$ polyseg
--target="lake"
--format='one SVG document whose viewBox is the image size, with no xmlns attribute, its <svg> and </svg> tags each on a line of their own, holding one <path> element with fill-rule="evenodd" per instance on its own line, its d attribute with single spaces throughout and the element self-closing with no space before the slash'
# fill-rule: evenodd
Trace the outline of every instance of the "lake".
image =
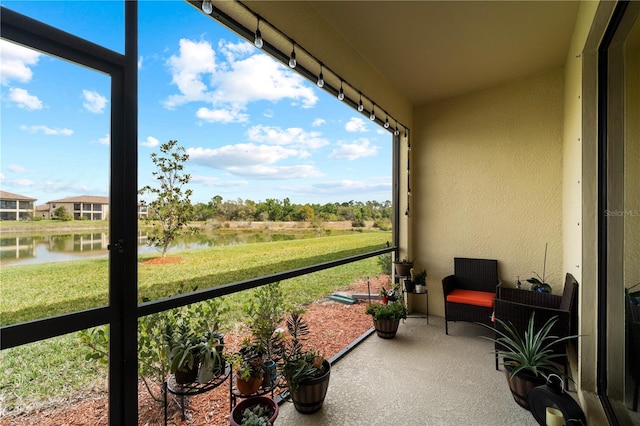
<svg viewBox="0 0 640 426">
<path fill-rule="evenodd" d="M 36 264 L 41 263 L 69 261 L 93 258 L 107 258 L 109 241 L 108 232 L 72 232 L 61 234 L 44 234 L 29 236 L 0 236 L 0 262 L 1 266 Z M 331 230 L 297 229 L 278 230 L 260 229 L 218 229 L 195 235 L 181 236 L 170 249 L 169 253 L 192 249 L 243 244 L 311 238 L 329 235 L 340 235 L 354 231 L 335 229 Z M 138 254 L 149 254 L 160 253 L 157 249 L 148 245 L 148 233 L 140 232 L 138 236 Z"/>
</svg>

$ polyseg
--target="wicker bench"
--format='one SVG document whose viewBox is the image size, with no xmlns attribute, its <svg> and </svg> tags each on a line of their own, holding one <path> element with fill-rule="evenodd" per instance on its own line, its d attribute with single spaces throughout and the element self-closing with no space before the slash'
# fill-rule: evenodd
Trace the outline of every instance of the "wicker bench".
<svg viewBox="0 0 640 426">
<path fill-rule="evenodd" d="M 563 294 L 558 295 L 498 286 L 497 297 L 495 301 L 495 317 L 507 323 L 511 323 L 523 334 L 527 328 L 531 314 L 535 312 L 535 326 L 537 331 L 547 321 L 555 316 L 559 319 L 551 330 L 552 335 L 562 337 L 577 334 L 577 295 L 578 283 L 572 275 L 567 273 L 565 279 Z M 565 355 L 564 364 L 567 369 L 566 354 L 566 345 L 564 341 L 552 348 L 554 352 Z M 496 353 L 496 369 L 498 369 L 498 357 Z M 499 328 L 499 322 L 494 325 Z"/>
<path fill-rule="evenodd" d="M 491 318 L 493 310 L 493 302 L 496 295 L 496 288 L 499 283 L 497 268 L 497 260 L 465 258 L 454 258 L 454 274 L 446 277 L 442 280 L 445 308 L 445 331 L 448 335 L 448 321 L 457 321 L 475 322 L 492 325 Z"/>
</svg>

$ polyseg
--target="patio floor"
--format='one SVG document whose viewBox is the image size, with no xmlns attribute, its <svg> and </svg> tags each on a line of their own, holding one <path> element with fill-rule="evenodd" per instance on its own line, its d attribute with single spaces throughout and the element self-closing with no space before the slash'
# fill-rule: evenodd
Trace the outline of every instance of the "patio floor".
<svg viewBox="0 0 640 426">
<path fill-rule="evenodd" d="M 333 365 L 329 388 L 323 408 L 313 415 L 300 415 L 289 401 L 280 406 L 280 414 L 276 423 L 281 426 L 328 425 L 391 425 L 400 426 L 423 425 L 512 425 L 525 426 L 538 424 L 530 413 L 515 403 L 507 385 L 504 370 L 496 371 L 492 349 L 493 343 L 478 336 L 490 336 L 491 332 L 478 325 L 459 322 L 449 324 L 450 335 L 445 335 L 443 318 L 429 317 L 429 325 L 425 318 L 410 318 L 400 325 L 397 336 L 390 340 L 381 339 L 374 333 L 348 354 Z"/>
</svg>

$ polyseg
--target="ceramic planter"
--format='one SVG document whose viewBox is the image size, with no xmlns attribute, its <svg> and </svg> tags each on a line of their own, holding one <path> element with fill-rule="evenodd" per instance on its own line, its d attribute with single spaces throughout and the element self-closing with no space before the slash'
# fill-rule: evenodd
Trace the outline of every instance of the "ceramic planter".
<svg viewBox="0 0 640 426">
<path fill-rule="evenodd" d="M 273 424 L 278 416 L 279 412 L 278 404 L 272 399 L 264 396 L 258 396 L 245 399 L 240 402 L 232 409 L 230 417 L 230 426 L 240 426 L 242 423 L 242 414 L 245 409 L 253 407 L 258 404 L 269 408 L 274 412 L 268 419 L 271 424 Z"/>
</svg>

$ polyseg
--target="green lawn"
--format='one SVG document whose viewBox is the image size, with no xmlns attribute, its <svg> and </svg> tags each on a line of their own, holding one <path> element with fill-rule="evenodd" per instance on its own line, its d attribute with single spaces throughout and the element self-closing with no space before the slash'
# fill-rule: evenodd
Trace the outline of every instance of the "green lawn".
<svg viewBox="0 0 640 426">
<path fill-rule="evenodd" d="M 187 291 L 194 287 L 204 288 L 287 270 L 385 247 L 391 236 L 388 232 L 370 232 L 296 240 L 211 248 L 180 252 L 183 262 L 169 265 L 139 265 L 139 297 L 158 298 L 177 293 L 182 284 Z M 35 265 L 4 267 L 0 270 L 0 308 L 2 324 L 9 324 L 107 304 L 108 264 L 107 260 L 83 260 L 70 262 Z M 74 335 L 68 335 L 0 352 L 0 403 L 4 410 L 23 410 L 46 401 L 52 395 L 63 397 L 72 396 L 88 386 L 105 386 L 106 368 L 93 362 L 83 361 L 86 350 Z M 299 305 L 309 303 L 361 278 L 381 273 L 376 257 L 284 281 L 282 287 L 288 305 Z M 247 291 L 224 298 L 231 306 L 230 314 L 222 326 L 223 332 L 244 319 L 241 307 L 244 301 L 252 292 Z"/>
<path fill-rule="evenodd" d="M 370 232 L 308 239 L 260 243 L 193 250 L 170 254 L 184 258 L 182 263 L 167 265 L 139 265 L 138 282 L 140 300 L 161 298 L 177 294 L 181 286 L 189 290 L 195 287 L 202 289 L 283 271 L 382 248 L 390 237 L 388 232 Z M 0 323 L 4 325 L 106 305 L 108 301 L 108 261 L 104 259 L 3 267 L 0 271 L 0 311 L 2 315 Z M 154 256 L 141 256 L 141 261 Z"/>
</svg>

